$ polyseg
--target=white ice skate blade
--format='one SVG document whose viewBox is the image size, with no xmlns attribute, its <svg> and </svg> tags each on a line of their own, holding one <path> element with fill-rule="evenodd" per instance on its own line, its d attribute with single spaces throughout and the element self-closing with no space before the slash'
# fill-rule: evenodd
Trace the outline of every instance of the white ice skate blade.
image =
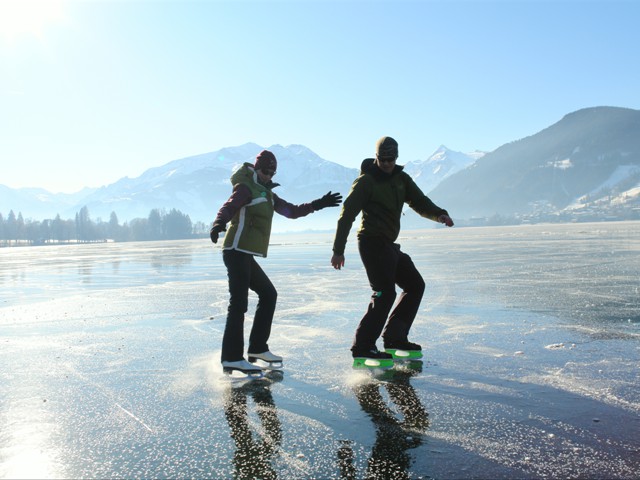
<svg viewBox="0 0 640 480">
<path fill-rule="evenodd" d="M 249 353 L 248 358 L 249 362 L 264 369 L 273 370 L 279 370 L 283 368 L 283 361 L 282 357 L 280 357 L 268 351 L 261 353 L 257 354 L 253 354 Z"/>
<path fill-rule="evenodd" d="M 254 378 L 261 378 L 263 375 L 263 369 L 250 363 L 243 359 L 243 360 L 236 361 L 230 362 L 226 361 L 222 362 L 223 373 L 227 375 L 232 375 L 237 372 L 242 375 L 247 377 Z"/>
<path fill-rule="evenodd" d="M 283 370 L 283 361 L 268 361 L 257 358 L 253 358 L 251 364 L 252 363 L 262 369 L 271 370 Z"/>
<path fill-rule="evenodd" d="M 245 369 L 233 367 L 223 367 L 223 372 L 225 376 L 232 380 L 258 379 L 265 377 L 263 369 Z"/>
</svg>

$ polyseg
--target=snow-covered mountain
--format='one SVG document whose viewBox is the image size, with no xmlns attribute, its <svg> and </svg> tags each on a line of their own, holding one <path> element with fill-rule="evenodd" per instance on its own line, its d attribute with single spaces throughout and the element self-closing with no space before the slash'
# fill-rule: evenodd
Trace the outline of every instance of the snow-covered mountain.
<svg viewBox="0 0 640 480">
<path fill-rule="evenodd" d="M 535 221 L 547 219 L 553 216 L 573 220 L 581 218 L 590 220 L 640 218 L 640 111 L 615 107 L 595 107 L 580 110 L 567 115 L 551 126 L 531 136 L 507 144 L 484 156 L 471 166 L 443 180 L 430 194 L 454 215 L 462 218 L 495 216 L 525 218 Z"/>
<path fill-rule="evenodd" d="M 38 220 L 55 218 L 57 214 L 61 214 L 66 211 L 75 207 L 85 198 L 96 190 L 94 189 L 86 188 L 78 192 L 70 194 L 62 193 L 52 193 L 46 190 L 39 188 L 24 188 L 14 189 L 0 184 L 0 213 L 6 217 L 12 209 L 15 214 L 22 213 L 24 217 Z"/>
<path fill-rule="evenodd" d="M 599 207 L 605 207 L 608 209 L 614 209 L 628 205 L 636 205 L 638 210 L 640 210 L 640 164 L 634 165 L 618 165 L 606 180 L 585 194 L 581 195 L 563 209 L 567 212 L 578 213 Z"/>
<path fill-rule="evenodd" d="M 149 169 L 137 178 L 125 177 L 112 184 L 96 189 L 88 189 L 73 195 L 53 194 L 41 189 L 23 189 L 17 190 L 0 187 L 0 201 L 11 209 L 22 212 L 25 218 L 40 219 L 53 218 L 59 213 L 63 219 L 72 218 L 85 205 L 92 219 L 108 220 L 114 211 L 120 222 L 147 217 L 152 209 L 177 209 L 189 215 L 193 222 L 201 221 L 208 224 L 212 221 L 218 209 L 231 193 L 230 177 L 233 171 L 245 162 L 253 163 L 256 154 L 265 148 L 272 150 L 278 160 L 278 171 L 273 180 L 281 185 L 274 190 L 282 198 L 297 204 L 311 201 L 330 191 L 337 191 L 346 196 L 360 171 L 325 160 L 303 145 L 263 147 L 254 142 L 172 161 L 164 165 Z M 426 192 L 443 179 L 473 163 L 474 157 L 440 147 L 428 160 L 411 162 L 404 167 L 414 177 L 419 186 Z M 274 230 L 330 229 L 335 227 L 338 209 L 327 209 L 313 215 L 293 221 L 277 216 L 274 220 Z"/>
<path fill-rule="evenodd" d="M 233 171 L 245 162 L 253 163 L 257 154 L 265 148 L 271 150 L 278 158 L 278 171 L 273 181 L 282 185 L 274 190 L 278 196 L 292 203 L 310 202 L 330 191 L 338 191 L 346 195 L 358 171 L 323 159 L 309 149 L 301 145 L 263 147 L 254 143 L 242 145 L 173 161 L 162 166 L 149 169 L 137 178 L 123 178 L 113 184 L 105 186 L 89 194 L 77 204 L 66 209 L 60 214 L 64 218 L 72 218 L 81 206 L 87 206 L 92 218 L 108 219 L 111 213 L 115 211 L 120 222 L 138 218 L 146 218 L 152 209 L 176 209 L 190 216 L 192 222 L 200 221 L 210 224 L 221 206 L 232 192 L 230 177 Z M 335 227 L 336 209 L 326 209 L 313 215 L 293 221 L 275 216 L 274 230 L 303 230 Z"/>
<path fill-rule="evenodd" d="M 640 111 L 609 107 L 597 107 L 570 113 L 557 123 L 530 137 L 507 144 L 490 153 L 460 153 L 442 146 L 425 160 L 415 160 L 405 165 L 405 169 L 436 204 L 448 210 L 456 221 L 478 217 L 507 216 L 530 221 L 547 220 L 551 214 L 569 220 L 579 217 L 596 220 L 610 218 L 640 218 Z M 274 191 L 282 198 L 296 204 L 311 201 L 330 191 L 340 192 L 345 198 L 360 171 L 324 159 L 303 145 L 273 145 L 265 147 L 251 143 L 172 161 L 146 171 L 137 178 L 123 178 L 99 189 L 86 189 L 75 194 L 53 194 L 41 189 L 12 189 L 0 185 L 0 213 L 6 215 L 11 210 L 33 220 L 53 219 L 58 213 L 64 219 L 72 218 L 86 205 L 92 220 L 108 221 L 114 211 L 120 223 L 137 218 L 147 218 L 152 209 L 178 210 L 190 216 L 192 222 L 211 223 L 220 207 L 231 193 L 230 177 L 234 169 L 246 162 L 253 163 L 257 153 L 265 148 L 274 152 L 279 163 L 274 181 L 282 185 Z M 301 219 L 290 220 L 276 215 L 273 231 L 334 229 L 339 212 L 339 208 L 330 208 Z M 403 219 L 404 228 L 426 228 L 431 224 L 409 212 Z"/>
<path fill-rule="evenodd" d="M 484 152 L 476 151 L 468 153 L 457 152 L 449 149 L 442 144 L 432 155 L 425 160 L 420 160 L 412 161 L 406 164 L 404 170 L 411 175 L 420 188 L 426 193 L 434 189 L 441 181 L 470 166 L 485 154 Z"/>
<path fill-rule="evenodd" d="M 241 146 L 225 148 L 217 151 L 172 161 L 164 165 L 146 170 L 143 174 L 135 178 L 125 177 L 112 184 L 100 188 L 83 199 L 81 203 L 87 206 L 92 217 L 108 218 L 111 212 L 115 211 L 120 221 L 127 221 L 136 218 L 146 218 L 152 208 L 169 209 L 174 208 L 190 215 L 192 221 L 209 221 L 216 200 L 230 194 L 231 189 L 229 181 L 230 172 L 237 166 L 255 156 L 262 149 L 258 145 L 249 143 Z M 67 217 L 75 211 L 77 205 L 64 212 Z"/>
</svg>

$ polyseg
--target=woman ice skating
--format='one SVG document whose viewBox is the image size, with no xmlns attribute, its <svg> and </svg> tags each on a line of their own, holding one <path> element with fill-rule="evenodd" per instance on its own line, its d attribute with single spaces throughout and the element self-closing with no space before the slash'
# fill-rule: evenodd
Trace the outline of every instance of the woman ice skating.
<svg viewBox="0 0 640 480">
<path fill-rule="evenodd" d="M 222 344 L 221 360 L 224 372 L 229 373 L 235 370 L 251 375 L 262 372 L 262 368 L 253 363 L 261 360 L 275 367 L 282 366 L 282 358 L 269 350 L 268 342 L 277 298 L 277 291 L 268 277 L 256 261 L 255 257 L 266 257 L 274 212 L 291 219 L 298 218 L 327 207 L 337 207 L 343 199 L 339 193 L 328 193 L 319 199 L 299 205 L 292 204 L 280 198 L 272 191 L 278 184 L 271 181 L 277 170 L 277 159 L 271 151 L 263 150 L 257 156 L 254 164 L 246 163 L 232 175 L 233 193 L 219 210 L 210 232 L 212 242 L 217 243 L 220 234 L 230 224 L 222 245 L 224 262 L 228 273 L 230 299 Z M 258 302 L 249 338 L 248 361 L 244 358 L 244 315 L 247 311 L 249 289 L 258 294 Z"/>
</svg>

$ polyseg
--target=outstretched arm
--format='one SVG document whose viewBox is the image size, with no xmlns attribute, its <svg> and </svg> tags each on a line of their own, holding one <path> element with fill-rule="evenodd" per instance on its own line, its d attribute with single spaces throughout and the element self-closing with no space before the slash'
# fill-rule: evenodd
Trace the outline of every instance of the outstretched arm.
<svg viewBox="0 0 640 480">
<path fill-rule="evenodd" d="M 406 176 L 406 180 L 405 184 L 407 193 L 407 202 L 411 208 L 423 217 L 428 218 L 434 221 L 444 224 L 451 228 L 454 224 L 447 211 L 442 208 L 437 206 L 430 198 L 426 196 L 409 176 Z"/>
<path fill-rule="evenodd" d="M 275 212 L 285 217 L 290 219 L 294 219 L 306 216 L 314 211 L 313 207 L 311 203 L 304 203 L 299 205 L 293 204 L 279 197 L 275 193 L 273 194 L 274 200 L 274 208 Z"/>
<path fill-rule="evenodd" d="M 274 208 L 277 213 L 291 219 L 298 218 L 327 207 L 334 207 L 339 205 L 342 200 L 341 194 L 329 192 L 322 197 L 309 203 L 305 203 L 300 205 L 295 205 L 290 203 L 274 194 Z"/>
</svg>

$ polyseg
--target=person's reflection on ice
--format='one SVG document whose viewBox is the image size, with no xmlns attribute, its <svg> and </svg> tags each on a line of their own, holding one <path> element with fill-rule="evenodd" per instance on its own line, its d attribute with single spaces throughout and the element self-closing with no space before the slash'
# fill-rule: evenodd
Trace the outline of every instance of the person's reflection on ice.
<svg viewBox="0 0 640 480">
<path fill-rule="evenodd" d="M 233 460 L 235 471 L 233 478 L 244 479 L 277 479 L 277 473 L 272 464 L 272 458 L 280 446 L 282 439 L 282 429 L 270 389 L 271 382 L 260 379 L 230 388 L 225 392 L 224 404 L 225 414 L 236 448 Z M 248 404 L 248 396 L 252 399 L 263 430 L 262 435 L 251 431 L 249 419 Z"/>
<path fill-rule="evenodd" d="M 372 479 L 400 479 L 409 478 L 409 470 L 411 459 L 408 450 L 420 446 L 423 442 L 423 434 L 429 426 L 428 413 L 410 383 L 410 378 L 421 370 L 421 362 L 413 362 L 413 369 L 387 371 L 384 378 L 367 382 L 354 386 L 354 393 L 362 409 L 372 419 L 376 432 L 376 440 L 369 458 L 365 478 Z M 342 478 L 352 479 L 359 478 L 354 465 L 354 454 L 350 441 L 343 441 L 338 452 L 338 462 Z M 396 408 L 386 402 L 381 392 L 381 385 L 386 389 L 390 399 Z M 399 411 L 400 415 L 394 412 Z"/>
</svg>

